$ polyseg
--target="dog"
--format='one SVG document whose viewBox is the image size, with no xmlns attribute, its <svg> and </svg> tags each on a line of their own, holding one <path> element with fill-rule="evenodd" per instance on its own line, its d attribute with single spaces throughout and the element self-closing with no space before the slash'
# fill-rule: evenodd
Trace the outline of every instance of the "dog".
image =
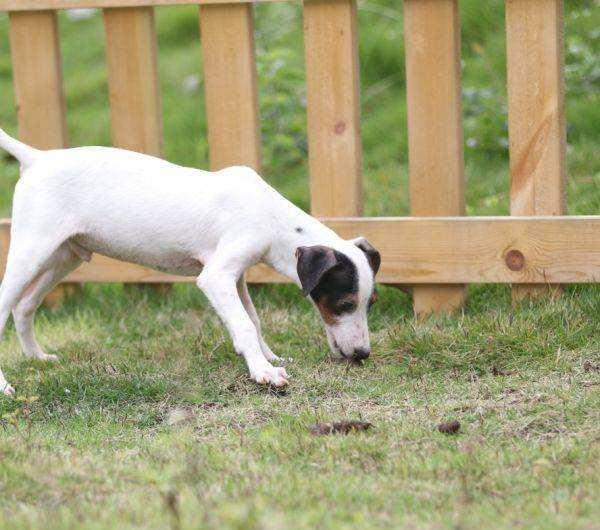
<svg viewBox="0 0 600 530">
<path fill-rule="evenodd" d="M 375 277 L 381 262 L 380 254 L 364 237 L 346 240 L 281 196 L 251 168 L 238 166 L 212 172 L 179 166 L 155 157 L 121 149 L 105 147 L 83 147 L 42 151 L 20 142 L 0 129 L 0 145 L 21 163 L 21 175 L 14 192 L 11 238 L 5 273 L 0 288 L 0 335 L 12 310 L 17 334 L 25 355 L 42 360 L 56 360 L 56 356 L 45 354 L 34 336 L 34 313 L 48 291 L 95 253 L 174 274 L 197 277 L 197 284 L 229 331 L 235 350 L 245 358 L 251 378 L 258 383 L 284 387 L 290 380 L 285 368 L 272 365 L 280 361 L 263 339 L 259 320 L 244 279 L 244 270 L 262 261 L 296 283 L 317 309 L 324 324 L 329 346 L 334 354 L 355 360 L 369 357 L 370 348 L 367 312 L 376 298 Z M 0 389 L 6 396 L 15 393 L 0 369 Z"/>
</svg>

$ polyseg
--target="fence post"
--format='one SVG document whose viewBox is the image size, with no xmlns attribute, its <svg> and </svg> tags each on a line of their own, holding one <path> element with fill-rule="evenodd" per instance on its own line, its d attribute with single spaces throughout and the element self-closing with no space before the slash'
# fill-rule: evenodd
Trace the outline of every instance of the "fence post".
<svg viewBox="0 0 600 530">
<path fill-rule="evenodd" d="M 457 0 L 404 0 L 404 7 L 409 147 L 410 193 L 411 216 L 460 216 L 465 214 L 463 144 L 460 84 L 460 26 Z M 464 303 L 466 290 L 464 285 L 415 285 L 413 289 L 413 300 L 415 312 L 421 314 L 454 310 Z"/>
<path fill-rule="evenodd" d="M 108 8 L 103 11 L 104 17 L 108 74 L 111 130 L 112 142 L 114 146 L 155 156 L 162 157 L 162 125 L 160 95 L 157 62 L 157 47 L 154 17 L 154 9 L 150 7 L 137 7 L 135 8 Z M 153 284 L 154 289 L 166 294 L 171 284 Z"/>
<path fill-rule="evenodd" d="M 20 139 L 40 149 L 51 149 L 67 147 L 68 143 L 62 77 L 57 15 L 55 11 L 25 11 L 9 13 L 9 28 L 18 124 L 18 134 Z M 54 288 L 45 298 L 45 303 L 51 307 L 57 307 L 67 295 L 73 293 L 77 284 L 63 284 Z"/>
<path fill-rule="evenodd" d="M 562 0 L 507 0 L 506 5 L 510 172 L 510 215 L 563 215 L 565 210 L 565 178 L 566 134 L 564 106 L 564 73 Z M 513 299 L 517 300 L 556 291 L 557 287 L 524 284 L 513 287 Z"/>
<path fill-rule="evenodd" d="M 309 159 L 311 190 L 311 210 L 314 216 L 361 216 L 363 211 L 361 138 L 360 133 L 360 107 L 356 0 L 305 0 L 303 11 L 306 71 Z"/>
<path fill-rule="evenodd" d="M 211 170 L 217 170 L 228 166 L 242 164 L 251 166 L 258 172 L 261 168 L 261 150 L 253 28 L 253 12 L 251 3 L 234 4 L 206 5 L 200 6 L 200 28 L 203 59 L 206 109 L 207 116 L 210 162 Z"/>
</svg>

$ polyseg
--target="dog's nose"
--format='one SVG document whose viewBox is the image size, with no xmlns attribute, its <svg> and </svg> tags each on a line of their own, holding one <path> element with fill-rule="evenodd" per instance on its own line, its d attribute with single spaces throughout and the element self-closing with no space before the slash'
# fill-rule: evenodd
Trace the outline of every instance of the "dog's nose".
<svg viewBox="0 0 600 530">
<path fill-rule="evenodd" d="M 355 348 L 354 351 L 353 358 L 356 360 L 363 360 L 369 357 L 370 353 L 370 350 L 366 348 Z"/>
</svg>

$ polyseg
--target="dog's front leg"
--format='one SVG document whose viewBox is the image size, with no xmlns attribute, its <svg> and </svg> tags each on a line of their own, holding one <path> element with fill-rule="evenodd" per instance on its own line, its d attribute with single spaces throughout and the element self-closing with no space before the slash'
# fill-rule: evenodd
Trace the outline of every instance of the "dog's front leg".
<svg viewBox="0 0 600 530">
<path fill-rule="evenodd" d="M 261 384 L 271 384 L 275 386 L 285 386 L 288 382 L 288 376 L 284 368 L 275 367 L 268 362 L 262 352 L 258 333 L 255 326 L 245 309 L 239 296 L 236 284 L 245 267 L 240 267 L 238 260 L 229 261 L 222 256 L 214 256 L 205 266 L 197 281 L 197 285 L 204 293 L 227 328 L 237 352 L 244 356 L 250 372 L 252 379 Z"/>
</svg>

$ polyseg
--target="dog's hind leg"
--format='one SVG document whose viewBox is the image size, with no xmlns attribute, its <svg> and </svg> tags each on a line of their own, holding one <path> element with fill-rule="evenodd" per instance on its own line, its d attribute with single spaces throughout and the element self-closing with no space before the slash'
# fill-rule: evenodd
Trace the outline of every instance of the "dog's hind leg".
<svg viewBox="0 0 600 530">
<path fill-rule="evenodd" d="M 13 239 L 9 251 L 5 273 L 0 288 L 0 337 L 3 332 L 8 318 L 11 312 L 16 306 L 27 289 L 37 278 L 47 271 L 52 262 L 53 255 L 62 242 L 58 240 L 53 241 L 42 238 L 34 240 L 30 238 L 23 240 L 17 237 Z M 15 390 L 8 383 L 0 369 L 0 392 L 10 396 Z"/>
<path fill-rule="evenodd" d="M 61 280 L 81 263 L 79 255 L 72 250 L 68 243 L 63 243 L 52 256 L 49 262 L 49 268 L 40 275 L 30 284 L 13 310 L 13 316 L 18 337 L 24 353 L 28 357 L 44 360 L 57 360 L 56 355 L 47 355 L 36 340 L 34 332 L 34 322 L 35 312 L 45 297 Z"/>
<path fill-rule="evenodd" d="M 254 305 L 250 296 L 245 279 L 242 276 L 237 283 L 237 290 L 244 307 L 256 329 L 258 336 L 261 350 L 265 358 L 270 362 L 282 361 L 284 360 L 275 355 L 262 337 L 260 321 Z"/>
</svg>

